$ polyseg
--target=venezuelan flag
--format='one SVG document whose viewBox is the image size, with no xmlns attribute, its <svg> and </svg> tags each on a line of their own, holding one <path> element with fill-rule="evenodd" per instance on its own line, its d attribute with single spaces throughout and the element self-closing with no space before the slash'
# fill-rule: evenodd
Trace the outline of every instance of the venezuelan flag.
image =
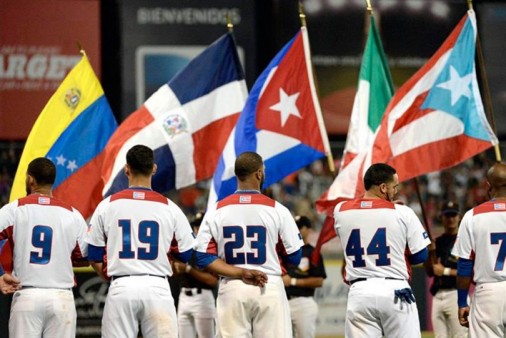
<svg viewBox="0 0 506 338">
<path fill-rule="evenodd" d="M 82 58 L 70 72 L 48 102 L 37 119 L 28 137 L 15 177 L 10 197 L 11 201 L 25 196 L 25 177 L 28 164 L 36 157 L 47 157 L 55 163 L 57 170 L 56 180 L 53 189 L 54 196 L 70 204 L 79 210 L 85 218 L 91 215 L 95 207 L 95 203 L 101 199 L 101 169 L 104 156 L 103 150 L 110 137 L 118 126 L 102 88 L 87 58 L 84 54 Z M 91 198 L 98 193 L 100 198 Z"/>
</svg>

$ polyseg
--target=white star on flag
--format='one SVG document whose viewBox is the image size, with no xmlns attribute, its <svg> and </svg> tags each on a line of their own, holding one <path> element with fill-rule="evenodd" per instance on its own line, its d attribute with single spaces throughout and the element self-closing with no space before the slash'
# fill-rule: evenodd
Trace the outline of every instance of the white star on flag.
<svg viewBox="0 0 506 338">
<path fill-rule="evenodd" d="M 75 160 L 69 160 L 67 167 L 67 169 L 68 169 L 72 172 L 78 168 L 78 167 Z"/>
<path fill-rule="evenodd" d="M 280 101 L 274 105 L 269 108 L 273 110 L 280 111 L 281 115 L 281 122 L 283 127 L 290 115 L 294 115 L 300 118 L 302 118 L 296 105 L 296 101 L 300 93 L 296 93 L 292 95 L 288 95 L 281 87 L 279 91 L 280 93 Z"/>
<path fill-rule="evenodd" d="M 446 82 L 438 84 L 437 87 L 445 89 L 450 90 L 451 94 L 451 105 L 453 106 L 459 99 L 462 96 L 469 98 L 471 97 L 471 93 L 470 84 L 472 81 L 472 72 L 462 77 L 461 78 L 459 74 L 456 69 L 452 66 L 450 66 L 450 79 Z"/>
<path fill-rule="evenodd" d="M 66 161 L 66 159 L 62 154 L 56 157 L 57 163 L 57 165 L 60 165 L 64 166 Z"/>
</svg>

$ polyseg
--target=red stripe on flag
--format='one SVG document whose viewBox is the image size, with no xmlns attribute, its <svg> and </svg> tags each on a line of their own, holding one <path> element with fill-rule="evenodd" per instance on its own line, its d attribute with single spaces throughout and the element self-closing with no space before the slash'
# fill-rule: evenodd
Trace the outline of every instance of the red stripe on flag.
<svg viewBox="0 0 506 338">
<path fill-rule="evenodd" d="M 212 176 L 217 166 L 219 160 L 229 136 L 236 124 L 240 114 L 237 113 L 218 120 L 217 120 L 207 125 L 203 128 L 193 133 L 192 137 L 194 145 L 193 161 L 195 166 L 195 175 L 196 181 L 206 179 Z"/>
<path fill-rule="evenodd" d="M 399 181 L 405 181 L 414 177 L 430 172 L 442 170 L 456 165 L 462 162 L 463 159 L 469 158 L 478 153 L 480 153 L 491 147 L 490 141 L 483 141 L 464 135 L 458 135 L 458 136 L 427 144 L 391 158 L 387 163 L 396 169 L 399 177 Z"/>
<path fill-rule="evenodd" d="M 319 264 L 321 249 L 323 245 L 332 239 L 337 236 L 334 227 L 334 218 L 331 216 L 327 216 L 324 221 L 321 230 L 316 244 L 311 257 L 311 262 L 316 266 Z"/>
<path fill-rule="evenodd" d="M 133 113 L 119 126 L 111 137 L 105 148 L 106 155 L 103 168 L 102 176 L 105 182 L 109 179 L 118 153 L 125 142 L 155 120 L 144 104 L 138 110 Z"/>
<path fill-rule="evenodd" d="M 95 209 L 102 199 L 103 182 L 101 180 L 101 175 L 102 165 L 105 161 L 105 151 L 102 151 L 100 154 L 83 166 L 66 180 L 61 183 L 52 193 L 55 197 L 68 203 L 78 210 L 84 218 L 90 217 Z"/>
</svg>

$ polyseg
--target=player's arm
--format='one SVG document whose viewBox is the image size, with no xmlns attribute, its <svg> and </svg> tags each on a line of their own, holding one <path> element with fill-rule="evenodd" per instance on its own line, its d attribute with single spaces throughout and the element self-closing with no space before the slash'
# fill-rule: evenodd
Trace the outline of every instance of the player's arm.
<svg viewBox="0 0 506 338">
<path fill-rule="evenodd" d="M 75 224 L 77 228 L 77 232 L 76 245 L 74 249 L 71 254 L 72 266 L 75 267 L 85 267 L 89 266 L 89 262 L 87 258 L 88 254 L 88 244 L 85 240 L 87 229 L 87 225 L 84 219 L 80 213 L 74 208 L 74 215 L 76 219 Z"/>
<path fill-rule="evenodd" d="M 428 250 L 427 248 L 423 248 L 423 249 L 414 254 L 410 255 L 408 258 L 409 261 L 411 265 L 415 265 L 423 263 L 427 260 L 429 255 Z"/>
<path fill-rule="evenodd" d="M 411 265 L 415 265 L 423 263 L 428 259 L 429 255 L 428 247 L 431 243 L 430 237 L 413 210 L 404 206 L 396 206 L 396 209 L 400 212 L 405 222 L 407 233 L 407 240 L 408 249 L 412 254 L 408 256 L 408 260 Z"/>
<path fill-rule="evenodd" d="M 266 274 L 260 271 L 240 268 L 229 264 L 218 258 L 211 263 L 207 266 L 208 270 L 222 276 L 235 279 L 241 279 L 244 283 L 258 286 L 263 287 L 268 279 Z"/>
<path fill-rule="evenodd" d="M 311 288 L 318 288 L 322 286 L 324 281 L 324 277 L 317 277 L 295 278 L 291 277 L 290 276 L 286 282 L 285 277 L 283 278 L 285 286 L 296 286 L 294 287 Z M 288 280 L 288 285 L 286 284 Z"/>
<path fill-rule="evenodd" d="M 471 284 L 473 267 L 475 262 L 469 259 L 460 258 L 458 259 L 457 278 L 457 283 L 458 305 L 459 309 L 458 313 L 459 317 L 459 321 L 462 326 L 469 327 L 468 317 L 470 308 L 467 302 L 469 290 Z"/>
<path fill-rule="evenodd" d="M 429 244 L 428 253 L 428 259 L 423 263 L 426 274 L 430 277 L 434 277 L 434 263 L 438 261 L 437 260 L 436 250 L 432 242 L 430 246 Z"/>
<path fill-rule="evenodd" d="M 218 283 L 218 277 L 210 272 L 205 271 L 193 266 L 190 264 L 186 264 L 176 260 L 173 260 L 173 267 L 176 274 L 187 274 L 191 276 L 201 282 L 214 288 Z"/>
<path fill-rule="evenodd" d="M 187 263 L 191 258 L 193 254 L 193 249 L 195 246 L 195 238 L 193 234 L 192 228 L 183 212 L 174 204 L 170 204 L 173 211 L 173 215 L 175 224 L 174 238 L 171 245 L 170 254 L 183 263 Z"/>
<path fill-rule="evenodd" d="M 90 264 L 95 271 L 103 280 L 108 281 L 111 279 L 105 274 L 104 269 L 104 263 L 102 262 L 90 262 Z"/>
<path fill-rule="evenodd" d="M 87 256 L 91 266 L 101 278 L 107 281 L 109 280 L 105 271 L 104 270 L 104 260 L 106 257 L 106 244 L 105 235 L 103 227 L 103 219 L 101 215 L 103 205 L 104 201 L 97 207 L 90 221 L 89 230 L 85 239 L 87 243 Z"/>
</svg>

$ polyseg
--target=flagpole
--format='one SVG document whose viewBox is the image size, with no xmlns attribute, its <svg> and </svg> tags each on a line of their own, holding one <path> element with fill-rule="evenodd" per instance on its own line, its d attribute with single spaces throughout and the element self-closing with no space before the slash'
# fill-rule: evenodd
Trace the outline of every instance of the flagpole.
<svg viewBox="0 0 506 338">
<path fill-rule="evenodd" d="M 233 28 L 234 26 L 232 22 L 230 13 L 227 13 L 226 17 L 227 23 L 226 25 L 229 32 L 230 33 L 234 32 L 233 31 Z"/>
<path fill-rule="evenodd" d="M 370 0 L 366 0 L 366 5 L 367 5 L 366 9 L 369 15 L 372 15 L 373 14 L 373 10 L 372 5 Z"/>
<path fill-rule="evenodd" d="M 491 97 L 490 89 L 487 76 L 481 44 L 481 41 L 478 34 L 476 34 L 476 54 L 479 71 L 479 73 L 483 91 L 485 108 L 488 119 L 493 131 L 497 136 L 497 131 L 495 122 L 493 105 Z M 502 159 L 499 144 L 495 144 L 494 147 L 496 161 L 501 163 Z M 472 0 L 467 0 L 468 8 L 469 10 L 473 10 Z"/>
<path fill-rule="evenodd" d="M 300 23 L 301 23 L 301 27 L 305 28 L 307 27 L 306 22 L 306 16 L 305 14 L 303 5 L 301 1 L 300 0 L 298 4 Z M 335 176 L 335 168 L 333 156 L 331 151 L 330 146 L 328 148 L 327 157 L 329 169 L 333 176 Z M 315 74 L 314 67 L 312 63 L 311 61 L 311 64 L 313 81 L 315 88 L 316 93 L 319 93 L 317 80 L 314 74 Z M 327 140 L 328 140 L 328 135 L 329 134 L 325 135 Z M 320 116 L 321 119 L 323 119 L 323 116 Z M 311 60 L 311 58 L 309 55 L 309 60 Z M 320 121 L 321 124 L 324 121 Z M 326 133 L 326 129 L 324 128 L 324 129 Z"/>
</svg>

